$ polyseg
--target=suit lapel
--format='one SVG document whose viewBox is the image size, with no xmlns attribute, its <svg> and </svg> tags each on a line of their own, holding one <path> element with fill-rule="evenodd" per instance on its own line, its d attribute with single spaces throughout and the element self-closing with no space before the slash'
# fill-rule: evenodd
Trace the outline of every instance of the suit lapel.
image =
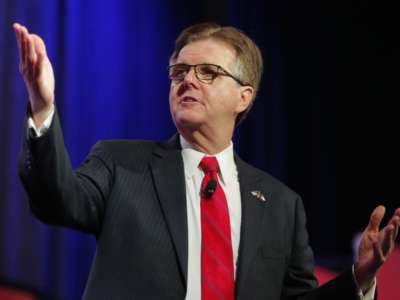
<svg viewBox="0 0 400 300">
<path fill-rule="evenodd" d="M 188 238 L 186 200 L 185 182 L 183 162 L 180 148 L 178 135 L 176 135 L 168 141 L 168 143 L 157 148 L 154 151 L 155 158 L 150 165 L 156 189 L 161 205 L 176 252 L 181 272 L 182 278 L 186 287 L 187 280 Z"/>
<path fill-rule="evenodd" d="M 187 280 L 188 250 L 188 234 L 185 181 L 183 161 L 179 141 L 179 136 L 175 135 L 166 145 L 161 145 L 154 150 L 154 159 L 150 164 L 155 186 L 160 202 L 176 252 L 182 277 L 186 288 Z M 237 166 L 241 193 L 242 211 L 241 233 L 236 277 L 236 289 L 235 294 L 239 295 L 245 281 L 246 276 L 252 260 L 259 248 L 260 234 L 265 232 L 262 225 L 265 212 L 265 205 L 268 205 L 268 201 L 264 202 L 252 195 L 252 191 L 263 190 L 260 186 L 260 177 L 256 176 L 254 170 L 235 154 L 235 161 Z"/>
<path fill-rule="evenodd" d="M 241 233 L 239 250 L 236 277 L 236 289 L 235 293 L 238 297 L 243 286 L 250 264 L 259 248 L 260 234 L 263 233 L 263 227 L 262 225 L 265 212 L 265 205 L 268 205 L 268 201 L 264 202 L 253 195 L 251 191 L 257 191 L 262 190 L 260 187 L 260 178 L 256 176 L 254 171 L 237 156 L 235 156 L 235 159 L 238 170 L 239 180 L 241 193 L 242 211 Z"/>
</svg>

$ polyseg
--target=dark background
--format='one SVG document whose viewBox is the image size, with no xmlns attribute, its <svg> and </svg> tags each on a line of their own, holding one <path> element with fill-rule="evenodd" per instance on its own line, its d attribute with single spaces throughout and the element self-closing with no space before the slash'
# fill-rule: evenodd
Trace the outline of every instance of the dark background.
<svg viewBox="0 0 400 300">
<path fill-rule="evenodd" d="M 36 289 L 56 299 L 78 299 L 82 293 L 95 247 L 94 238 L 69 230 L 41 224 L 30 213 L 16 170 L 27 100 L 24 84 L 18 72 L 18 53 L 11 25 L 16 20 L 44 38 L 56 74 L 56 100 L 64 130 L 65 140 L 73 165 L 77 167 L 97 140 L 123 138 L 166 139 L 175 132 L 168 110 L 168 82 L 166 68 L 175 38 L 183 28 L 196 22 L 213 21 L 242 28 L 261 47 L 265 63 L 265 70 L 259 95 L 247 120 L 237 129 L 234 140 L 236 150 L 247 161 L 279 178 L 302 196 L 306 207 L 311 243 L 319 264 L 338 271 L 352 263 L 351 241 L 355 233 L 364 229 L 373 208 L 380 203 L 387 206 L 390 215 L 399 203 L 397 190 L 398 166 L 397 159 L 398 119 L 396 105 L 400 98 L 398 90 L 399 22 L 393 4 L 387 1 L 347 1 L 343 2 L 275 0 L 219 1 L 170 1 L 152 0 L 78 1 L 0 0 L 0 278 L 7 282 L 14 282 Z"/>
</svg>

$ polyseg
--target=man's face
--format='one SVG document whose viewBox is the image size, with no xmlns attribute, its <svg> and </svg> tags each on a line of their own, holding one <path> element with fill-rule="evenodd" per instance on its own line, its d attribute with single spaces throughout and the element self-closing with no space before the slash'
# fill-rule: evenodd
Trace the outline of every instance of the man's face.
<svg viewBox="0 0 400 300">
<path fill-rule="evenodd" d="M 171 82 L 169 99 L 171 115 L 175 124 L 178 129 L 216 129 L 220 130 L 226 128 L 232 131 L 237 114 L 246 109 L 249 101 L 243 97 L 243 88 L 233 79 L 227 76 L 217 76 L 212 83 L 203 83 L 196 78 L 194 68 L 191 68 L 182 81 L 176 82 Z M 218 65 L 231 74 L 235 76 L 234 69 L 236 61 L 236 55 L 234 50 L 228 45 L 222 42 L 210 39 L 206 39 L 190 43 L 181 50 L 175 64 L 185 64 L 192 65 L 208 63 Z"/>
</svg>

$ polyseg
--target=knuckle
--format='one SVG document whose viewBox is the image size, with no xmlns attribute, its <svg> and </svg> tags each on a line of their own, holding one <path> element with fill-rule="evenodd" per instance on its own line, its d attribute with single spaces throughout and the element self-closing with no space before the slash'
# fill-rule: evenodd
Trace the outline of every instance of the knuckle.
<svg viewBox="0 0 400 300">
<path fill-rule="evenodd" d="M 29 56 L 28 61 L 31 65 L 34 65 L 36 63 L 36 59 L 32 56 Z"/>
</svg>

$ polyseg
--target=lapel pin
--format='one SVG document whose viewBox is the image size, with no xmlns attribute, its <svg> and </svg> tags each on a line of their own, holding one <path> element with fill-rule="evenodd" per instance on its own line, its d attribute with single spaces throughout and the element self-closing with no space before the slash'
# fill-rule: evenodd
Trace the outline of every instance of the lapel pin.
<svg viewBox="0 0 400 300">
<path fill-rule="evenodd" d="M 251 191 L 251 194 L 259 200 L 263 202 L 267 202 L 265 201 L 267 200 L 262 192 L 257 190 L 253 190 L 255 191 Z"/>
</svg>

